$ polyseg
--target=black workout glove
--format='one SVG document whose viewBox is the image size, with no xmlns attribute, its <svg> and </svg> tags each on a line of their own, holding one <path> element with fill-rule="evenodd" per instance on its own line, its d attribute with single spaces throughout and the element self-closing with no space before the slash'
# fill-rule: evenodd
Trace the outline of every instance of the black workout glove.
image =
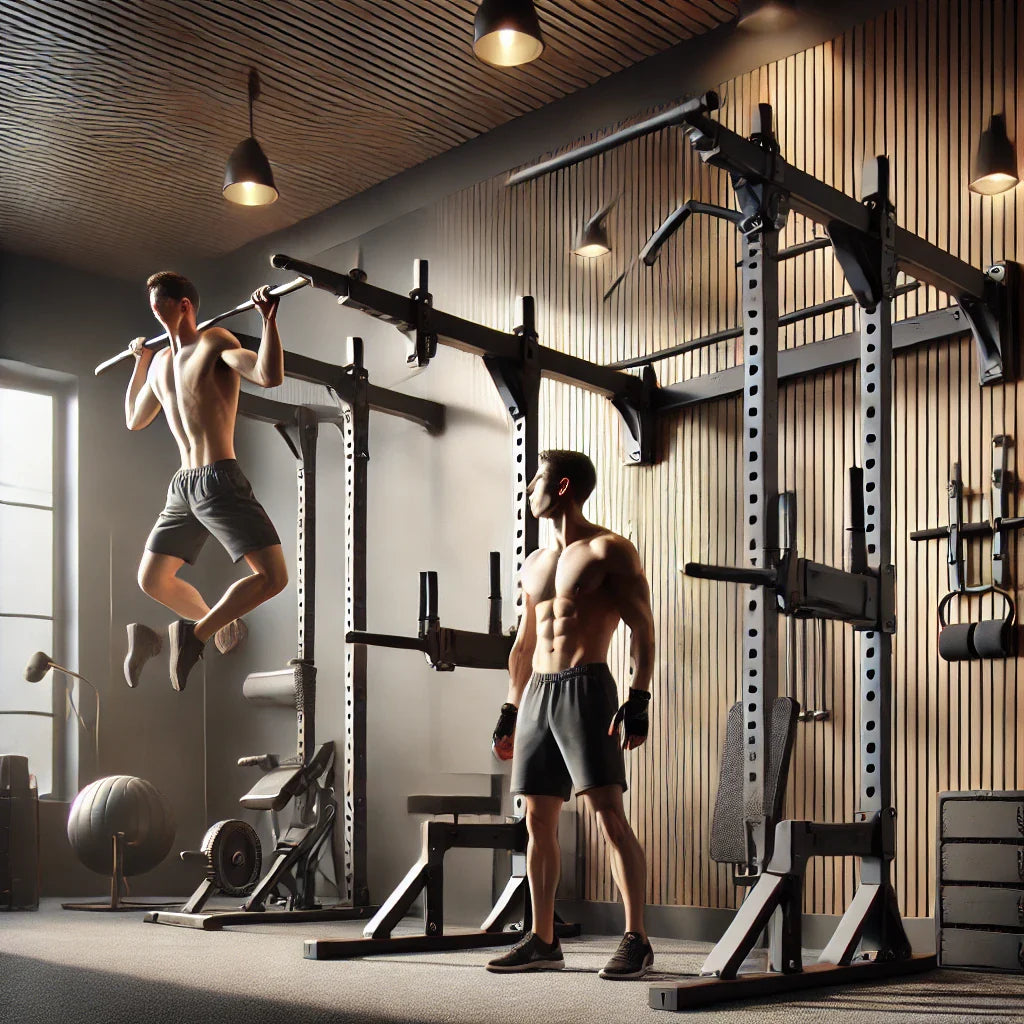
<svg viewBox="0 0 1024 1024">
<path fill-rule="evenodd" d="M 621 747 L 626 750 L 630 736 L 640 737 L 640 743 L 647 738 L 649 727 L 648 708 L 651 698 L 651 692 L 630 687 L 628 698 L 615 713 L 608 730 L 609 735 L 617 735 L 620 724 L 622 724 Z"/>
<path fill-rule="evenodd" d="M 510 760 L 513 753 L 513 739 L 517 722 L 518 707 L 510 703 L 504 703 L 501 708 L 499 719 L 492 735 L 492 751 L 499 760 Z"/>
</svg>

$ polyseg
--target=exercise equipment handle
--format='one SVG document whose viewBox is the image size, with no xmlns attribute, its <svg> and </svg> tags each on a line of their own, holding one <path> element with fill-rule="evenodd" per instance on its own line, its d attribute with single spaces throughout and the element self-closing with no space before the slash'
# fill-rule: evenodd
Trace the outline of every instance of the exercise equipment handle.
<svg viewBox="0 0 1024 1024">
<path fill-rule="evenodd" d="M 489 568 L 490 585 L 489 602 L 489 621 L 488 632 L 493 635 L 501 634 L 502 603 L 501 582 L 501 557 L 499 551 L 491 551 L 490 555 Z"/>
<path fill-rule="evenodd" d="M 606 137 L 530 167 L 525 168 L 510 175 L 506 182 L 506 186 L 512 186 L 578 163 L 649 133 L 686 122 L 695 115 L 708 113 L 718 109 L 720 100 L 717 92 L 709 91 L 678 106 L 644 121 L 626 127 Z"/>
<path fill-rule="evenodd" d="M 274 254 L 270 260 L 272 266 L 277 269 L 293 272 L 302 275 L 303 279 L 314 287 L 329 291 L 339 298 L 348 297 L 353 280 L 350 275 L 329 270 L 320 266 L 282 254 Z"/>
<path fill-rule="evenodd" d="M 492 600 L 501 600 L 501 559 L 500 552 L 496 551 L 489 552 L 489 573 L 490 589 L 489 598 Z"/>
<path fill-rule="evenodd" d="M 775 587 L 777 583 L 777 575 L 774 570 L 721 566 L 699 563 L 686 563 L 684 567 L 685 574 L 695 578 L 710 579 L 727 582 Z"/>
<path fill-rule="evenodd" d="M 255 308 L 255 302 L 251 299 L 239 305 L 197 325 L 197 330 L 202 330 L 217 324 L 231 317 Z M 271 289 L 269 293 L 270 297 L 279 297 L 289 294 L 310 284 L 306 277 L 299 277 L 287 283 Z M 129 348 L 96 366 L 93 375 L 99 376 L 123 361 L 134 357 L 133 351 Z M 165 332 L 157 336 L 146 340 L 144 344 L 146 348 L 155 349 L 163 347 L 169 340 L 169 335 Z"/>
<path fill-rule="evenodd" d="M 414 650 L 424 652 L 426 641 L 421 637 L 408 637 L 386 634 L 380 634 L 356 630 L 351 630 L 346 633 L 345 639 L 346 643 L 385 647 L 396 649 Z"/>
</svg>

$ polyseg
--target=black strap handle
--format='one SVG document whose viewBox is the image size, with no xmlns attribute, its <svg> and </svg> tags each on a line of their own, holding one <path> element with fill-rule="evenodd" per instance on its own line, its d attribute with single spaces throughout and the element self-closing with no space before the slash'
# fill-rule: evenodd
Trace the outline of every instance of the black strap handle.
<svg viewBox="0 0 1024 1024">
<path fill-rule="evenodd" d="M 696 578 L 717 580 L 725 582 L 776 587 L 778 579 L 777 574 L 774 570 L 713 565 L 700 563 L 685 563 L 684 570 L 686 575 Z"/>
</svg>

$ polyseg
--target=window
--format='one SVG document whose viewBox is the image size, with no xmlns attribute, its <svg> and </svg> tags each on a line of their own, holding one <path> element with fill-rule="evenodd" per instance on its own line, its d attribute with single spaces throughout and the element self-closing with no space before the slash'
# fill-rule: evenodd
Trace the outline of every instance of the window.
<svg viewBox="0 0 1024 1024">
<path fill-rule="evenodd" d="M 66 467 L 66 423 L 69 403 L 62 388 L 36 379 L 36 374 L 19 374 L 0 367 L 0 754 L 15 753 L 27 756 L 41 795 L 57 795 L 64 789 L 66 732 L 66 686 L 64 677 L 48 673 L 41 682 L 30 684 L 24 678 L 25 663 L 35 651 L 44 651 L 60 663 L 69 646 L 63 587 L 66 579 L 63 534 L 68 527 L 64 498 Z"/>
</svg>

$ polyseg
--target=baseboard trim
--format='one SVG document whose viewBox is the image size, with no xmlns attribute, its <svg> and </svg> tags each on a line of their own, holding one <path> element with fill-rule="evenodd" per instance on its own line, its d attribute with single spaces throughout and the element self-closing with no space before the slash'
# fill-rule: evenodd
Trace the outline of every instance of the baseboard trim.
<svg viewBox="0 0 1024 1024">
<path fill-rule="evenodd" d="M 645 910 L 645 922 L 649 933 L 656 936 L 714 943 L 721 937 L 735 914 L 735 910 L 684 906 L 649 905 Z M 566 921 L 579 923 L 585 932 L 600 934 L 620 934 L 623 927 L 622 903 L 584 900 L 559 900 L 556 905 L 559 915 Z M 841 920 L 836 915 L 804 914 L 803 919 L 803 945 L 809 949 L 821 949 L 826 945 Z M 933 918 L 904 918 L 903 922 L 915 954 L 935 953 L 935 927 Z"/>
</svg>

